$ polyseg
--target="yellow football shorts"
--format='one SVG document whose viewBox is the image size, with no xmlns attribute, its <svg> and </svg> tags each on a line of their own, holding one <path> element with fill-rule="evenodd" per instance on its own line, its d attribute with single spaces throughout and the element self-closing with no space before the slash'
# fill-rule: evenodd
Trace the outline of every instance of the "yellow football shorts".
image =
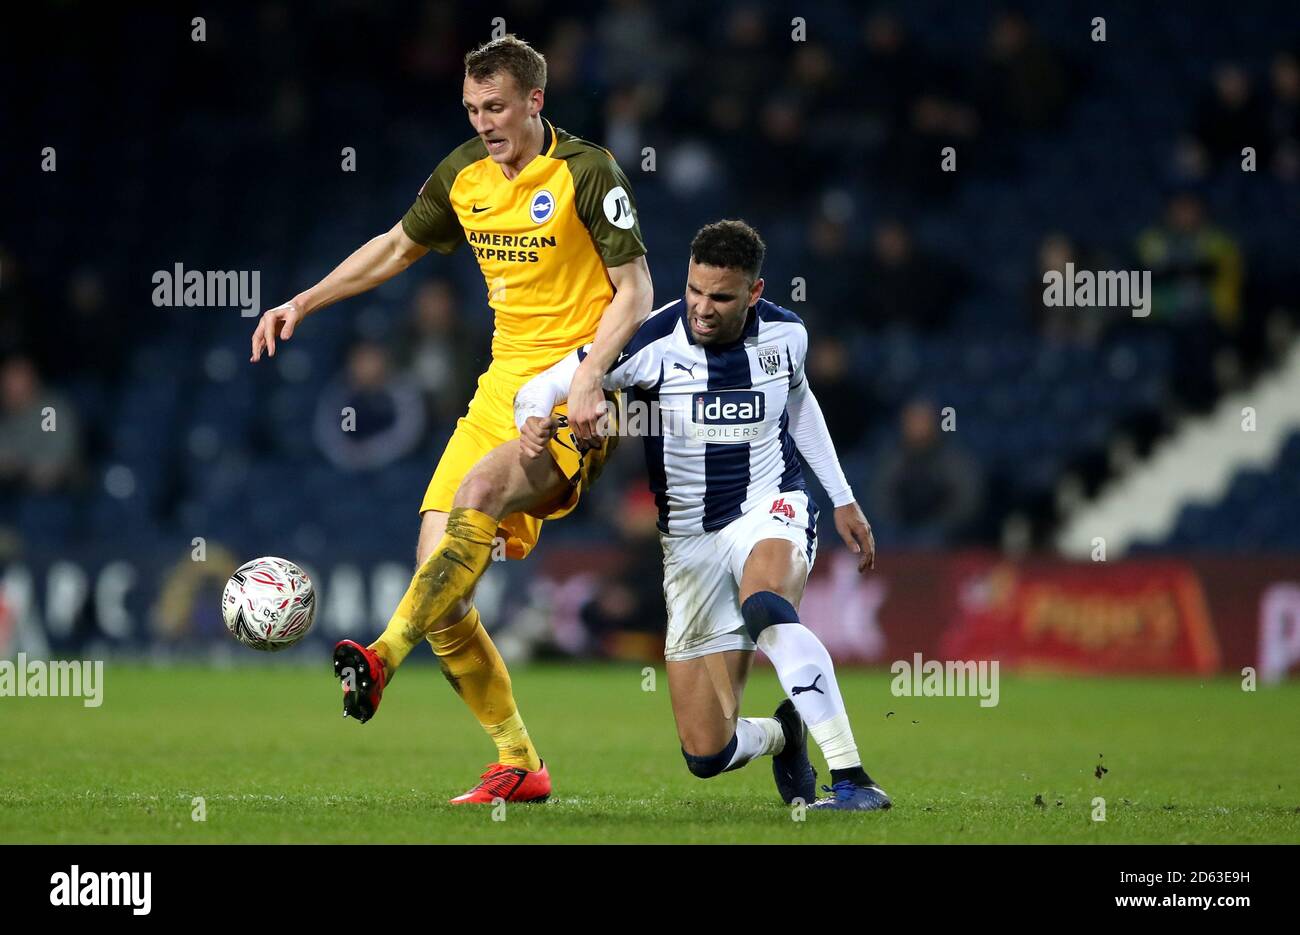
<svg viewBox="0 0 1300 935">
<path fill-rule="evenodd" d="M 466 415 L 460 418 L 429 483 L 420 510 L 450 512 L 456 491 L 467 473 L 491 450 L 518 437 L 513 408 L 515 393 L 529 378 L 501 374 L 490 369 L 482 374 Z M 538 542 L 542 520 L 562 518 L 576 507 L 583 488 L 593 484 L 617 443 L 617 431 L 611 431 L 598 447 L 581 453 L 567 421 L 567 404 L 560 404 L 554 411 L 560 418 L 560 427 L 549 446 L 552 457 L 570 483 L 570 490 L 558 503 L 544 506 L 531 513 L 514 513 L 502 518 L 498 533 L 504 536 L 507 559 L 525 558 Z"/>
</svg>

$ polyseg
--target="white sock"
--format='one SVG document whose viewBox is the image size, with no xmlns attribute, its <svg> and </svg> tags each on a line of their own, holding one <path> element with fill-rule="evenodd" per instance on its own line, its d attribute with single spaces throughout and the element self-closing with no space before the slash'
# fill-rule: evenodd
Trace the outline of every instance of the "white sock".
<svg viewBox="0 0 1300 935">
<path fill-rule="evenodd" d="M 860 766 L 861 762 L 846 714 L 842 713 L 818 724 L 809 726 L 809 731 L 823 754 L 830 769 L 835 770 Z"/>
<path fill-rule="evenodd" d="M 841 769 L 861 765 L 829 654 L 814 633 L 802 624 L 797 622 L 770 625 L 760 633 L 757 644 L 774 665 L 781 685 L 803 719 L 831 769 Z"/>
<path fill-rule="evenodd" d="M 724 771 L 740 768 L 756 756 L 771 755 L 781 752 L 784 747 L 784 734 L 779 722 L 774 718 L 748 718 L 742 717 L 737 720 L 736 735 L 737 743 L 735 751 Z"/>
</svg>

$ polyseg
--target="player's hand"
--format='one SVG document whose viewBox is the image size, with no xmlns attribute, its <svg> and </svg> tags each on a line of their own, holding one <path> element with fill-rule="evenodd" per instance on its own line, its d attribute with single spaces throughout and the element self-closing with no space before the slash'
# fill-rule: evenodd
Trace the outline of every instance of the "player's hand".
<svg viewBox="0 0 1300 935">
<path fill-rule="evenodd" d="M 262 316 L 252 336 L 252 353 L 249 362 L 256 362 L 260 360 L 264 349 L 270 357 L 275 356 L 277 335 L 280 340 L 288 340 L 292 335 L 297 324 L 303 317 L 297 305 L 292 301 L 266 311 Z"/>
<path fill-rule="evenodd" d="M 574 374 L 567 399 L 569 425 L 581 450 L 599 447 L 601 430 L 605 427 L 604 418 L 607 406 L 603 388 L 603 379 L 600 373 L 586 366 L 584 362 Z"/>
<path fill-rule="evenodd" d="M 554 436 L 558 427 L 555 419 L 549 416 L 545 418 L 533 416 L 527 419 L 520 431 L 520 446 L 523 460 L 529 460 L 541 457 L 546 450 L 548 443 Z"/>
<path fill-rule="evenodd" d="M 834 510 L 834 520 L 837 531 L 851 552 L 860 556 L 858 566 L 859 574 L 868 569 L 874 569 L 876 548 L 874 537 L 870 525 L 856 502 L 839 507 Z"/>
</svg>

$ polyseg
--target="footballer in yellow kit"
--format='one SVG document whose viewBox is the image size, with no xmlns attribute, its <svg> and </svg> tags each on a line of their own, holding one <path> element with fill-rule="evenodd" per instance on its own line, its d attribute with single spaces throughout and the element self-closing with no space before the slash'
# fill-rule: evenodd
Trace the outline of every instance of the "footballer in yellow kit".
<svg viewBox="0 0 1300 935">
<path fill-rule="evenodd" d="M 606 268 L 620 266 L 645 254 L 626 178 L 608 151 L 557 129 L 544 119 L 543 151 L 514 179 L 506 179 L 478 136 L 454 150 L 428 179 L 401 224 L 413 241 L 445 254 L 467 242 L 481 268 L 495 318 L 491 365 L 480 378 L 467 415 L 460 419 L 425 494 L 421 509 L 448 512 L 461 479 L 488 451 L 518 435 L 513 416 L 514 394 L 526 381 L 593 337 L 614 292 Z M 551 452 L 562 471 L 576 483 L 566 501 L 545 512 L 547 519 L 563 516 L 576 505 L 583 475 L 598 471 L 606 451 L 604 444 L 584 454 L 566 429 L 551 440 Z M 537 542 L 542 518 L 521 512 L 502 519 L 508 558 L 524 558 Z"/>
<path fill-rule="evenodd" d="M 276 340 L 287 340 L 308 314 L 385 282 L 430 251 L 450 253 L 465 243 L 479 264 L 495 319 L 491 362 L 439 462 L 422 500 L 416 574 L 383 633 L 369 645 L 342 639 L 334 649 L 334 671 L 342 684 L 344 714 L 364 723 L 372 717 L 397 669 L 416 645 L 429 643 L 443 673 L 497 747 L 498 756 L 469 791 L 450 800 L 455 804 L 545 800 L 551 792 L 551 777 L 520 716 L 508 671 L 472 603 L 474 588 L 503 539 L 506 558 L 524 558 L 537 543 L 542 520 L 566 515 L 598 472 L 612 442 L 600 432 L 604 404 L 602 377 L 650 311 L 653 293 L 629 182 L 608 151 L 565 132 L 541 116 L 546 80 L 546 60 L 522 40 L 508 34 L 466 54 L 462 101 L 476 134 L 439 163 L 398 225 L 362 246 L 316 285 L 264 314 L 253 336 L 251 361 L 275 354 Z M 533 376 L 588 342 L 590 349 L 571 385 L 566 407 L 558 407 L 546 425 L 552 459 L 523 457 L 513 414 L 514 393 Z"/>
</svg>

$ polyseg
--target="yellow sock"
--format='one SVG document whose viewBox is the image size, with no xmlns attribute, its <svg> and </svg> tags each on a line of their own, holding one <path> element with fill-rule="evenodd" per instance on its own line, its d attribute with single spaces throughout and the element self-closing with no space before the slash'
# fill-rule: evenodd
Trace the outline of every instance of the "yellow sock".
<svg viewBox="0 0 1300 935">
<path fill-rule="evenodd" d="M 370 647 L 385 663 L 389 676 L 456 602 L 470 593 L 490 561 L 492 545 L 497 528 L 497 520 L 481 512 L 466 508 L 453 508 L 448 515 L 446 532 L 431 556 L 420 566 L 383 633 Z"/>
<path fill-rule="evenodd" d="M 500 655 L 481 623 L 477 608 L 472 608 L 465 617 L 450 627 L 428 634 L 427 639 L 438 656 L 443 673 L 494 741 L 499 751 L 499 762 L 532 770 L 540 768 L 541 762 L 517 708 L 512 692 L 510 676 Z"/>
</svg>

